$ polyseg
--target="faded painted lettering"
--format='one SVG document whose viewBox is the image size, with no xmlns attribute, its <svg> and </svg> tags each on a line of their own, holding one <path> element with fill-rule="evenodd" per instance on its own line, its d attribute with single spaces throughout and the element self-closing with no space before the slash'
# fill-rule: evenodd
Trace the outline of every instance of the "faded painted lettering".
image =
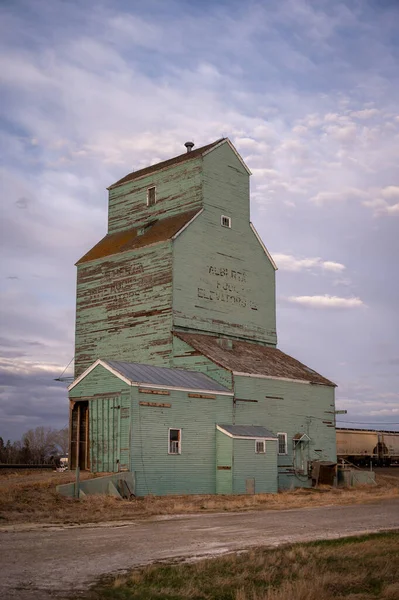
<svg viewBox="0 0 399 600">
<path fill-rule="evenodd" d="M 197 298 L 212 301 L 210 302 L 227 303 L 245 309 L 257 310 L 256 304 L 248 298 L 248 292 L 246 285 L 248 276 L 246 272 L 233 269 L 221 266 L 208 265 L 207 272 L 210 281 L 203 284 L 197 288 Z"/>
</svg>

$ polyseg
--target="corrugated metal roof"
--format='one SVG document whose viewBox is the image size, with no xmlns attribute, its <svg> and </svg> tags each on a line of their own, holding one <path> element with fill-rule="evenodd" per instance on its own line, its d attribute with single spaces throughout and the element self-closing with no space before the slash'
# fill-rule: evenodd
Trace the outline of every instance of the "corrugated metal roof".
<svg viewBox="0 0 399 600">
<path fill-rule="evenodd" d="M 221 366 L 233 372 L 239 372 L 254 375 L 261 375 L 270 377 L 294 379 L 331 386 L 335 386 L 335 384 L 292 357 L 275 348 L 260 345 L 256 343 L 233 340 L 232 350 L 220 346 L 217 337 L 208 335 L 176 332 L 175 335 L 205 356 Z"/>
<path fill-rule="evenodd" d="M 133 383 L 170 387 L 182 388 L 193 390 L 204 390 L 216 392 L 233 393 L 203 373 L 171 368 L 154 366 L 145 364 L 108 360 L 102 360 L 112 368 L 128 379 Z"/>
<path fill-rule="evenodd" d="M 107 189 L 112 189 L 118 186 L 141 177 L 149 175 L 159 170 L 190 160 L 195 159 L 227 138 L 220 138 L 214 142 L 191 151 L 192 152 L 187 152 L 172 158 L 130 173 L 113 184 Z"/>
<path fill-rule="evenodd" d="M 265 427 L 261 426 L 247 425 L 232 425 L 218 424 L 218 427 L 223 430 L 227 433 L 235 437 L 258 438 L 270 438 L 277 439 L 277 436 Z"/>
<path fill-rule="evenodd" d="M 142 227 L 122 231 L 111 234 L 108 234 L 81 258 L 77 261 L 77 265 L 82 263 L 138 248 L 143 247 L 170 239 L 192 219 L 200 211 L 198 209 L 157 220 L 153 224 L 149 223 L 148 226 L 140 236 L 139 231 Z"/>
</svg>

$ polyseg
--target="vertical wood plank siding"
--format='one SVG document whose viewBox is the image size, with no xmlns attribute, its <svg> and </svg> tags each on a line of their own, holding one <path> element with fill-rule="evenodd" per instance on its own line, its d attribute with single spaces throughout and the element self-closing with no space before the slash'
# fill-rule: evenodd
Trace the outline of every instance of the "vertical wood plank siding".
<svg viewBox="0 0 399 600">
<path fill-rule="evenodd" d="M 91 471 L 96 472 L 112 472 L 130 469 L 130 461 L 131 413 L 130 386 L 99 365 L 88 374 L 81 382 L 70 391 L 70 400 L 77 400 L 82 397 L 89 400 L 89 411 L 90 427 L 89 431 Z"/>
<path fill-rule="evenodd" d="M 157 172 L 145 177 L 127 183 L 110 190 L 109 195 L 108 232 L 112 233 L 133 227 L 138 227 L 150 219 L 160 218 L 182 212 L 189 211 L 201 206 L 202 202 L 202 157 L 170 167 L 166 170 Z M 147 188 L 156 186 L 156 204 L 151 207 L 147 207 Z"/>
<path fill-rule="evenodd" d="M 117 472 L 120 459 L 120 397 L 118 396 L 97 398 L 90 401 L 90 428 L 91 450 L 91 458 L 92 470 L 96 472 Z"/>
<path fill-rule="evenodd" d="M 335 409 L 334 394 L 334 388 L 326 386 L 307 384 L 277 380 L 272 380 L 249 377 L 235 376 L 235 394 L 237 398 L 257 399 L 257 403 L 236 403 L 235 412 L 235 423 L 263 425 L 276 434 L 280 432 L 287 433 L 288 445 L 288 454 L 284 456 L 278 456 L 279 488 L 301 487 L 310 485 L 310 480 L 304 479 L 300 474 L 295 475 L 294 455 L 292 437 L 298 433 L 306 433 L 311 439 L 310 443 L 305 446 L 305 468 L 309 460 L 336 460 L 336 448 L 335 429 L 322 421 L 334 419 L 333 413 Z M 274 396 L 281 399 L 266 398 L 265 396 Z"/>
<path fill-rule="evenodd" d="M 171 241 L 151 246 L 83 264 L 78 267 L 75 349 L 75 377 L 77 377 L 98 358 L 105 358 L 162 365 L 168 365 L 171 351 L 172 308 L 172 260 Z"/>
<path fill-rule="evenodd" d="M 275 296 L 275 270 L 251 230 L 249 223 L 249 178 L 241 163 L 226 144 L 204 157 L 203 178 L 203 200 L 204 212 L 175 240 L 173 252 L 173 302 L 174 324 L 176 328 L 228 334 L 261 341 L 276 345 Z M 232 217 L 232 229 L 221 226 L 221 214 Z"/>
</svg>

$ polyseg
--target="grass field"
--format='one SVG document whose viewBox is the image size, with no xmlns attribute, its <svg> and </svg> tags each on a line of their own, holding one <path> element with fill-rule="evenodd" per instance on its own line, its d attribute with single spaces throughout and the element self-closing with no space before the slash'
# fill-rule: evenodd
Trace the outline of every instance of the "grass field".
<svg viewBox="0 0 399 600">
<path fill-rule="evenodd" d="M 94 600 L 201 600 L 399 600 L 399 533 L 382 533 L 369 536 L 286 546 L 275 549 L 256 549 L 248 552 L 190 563 L 170 565 L 164 564 L 137 569 L 126 575 L 109 578 L 93 588 L 85 598 Z"/>
<path fill-rule="evenodd" d="M 383 475 L 377 475 L 378 485 L 349 489 L 298 489 L 272 495 L 268 494 L 233 496 L 175 496 L 157 497 L 149 496 L 128 501 L 106 496 L 89 496 L 81 500 L 77 500 L 60 496 L 55 489 L 56 484 L 74 481 L 74 473 L 65 473 L 26 471 L 7 472 L 0 473 L 0 526 L 19 523 L 91 523 L 107 521 L 123 521 L 160 515 L 229 511 L 241 511 L 271 509 L 276 510 L 316 506 L 361 503 L 387 498 L 391 498 L 399 495 L 399 478 Z M 82 478 L 93 476 L 82 473 Z"/>
</svg>

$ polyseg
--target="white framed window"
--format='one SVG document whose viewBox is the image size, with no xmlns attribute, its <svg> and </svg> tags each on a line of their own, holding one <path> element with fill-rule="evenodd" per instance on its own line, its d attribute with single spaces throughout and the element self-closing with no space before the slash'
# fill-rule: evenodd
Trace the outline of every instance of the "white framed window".
<svg viewBox="0 0 399 600">
<path fill-rule="evenodd" d="M 169 428 L 168 433 L 168 454 L 181 454 L 181 429 L 173 428 Z"/>
<path fill-rule="evenodd" d="M 255 440 L 255 453 L 260 454 L 264 454 L 266 451 L 266 441 L 264 440 Z"/>
<path fill-rule="evenodd" d="M 224 227 L 231 228 L 231 217 L 223 215 L 221 215 L 221 225 Z"/>
<path fill-rule="evenodd" d="M 157 187 L 153 186 L 147 189 L 147 206 L 152 206 L 156 204 L 156 188 Z"/>
<path fill-rule="evenodd" d="M 287 455 L 287 433 L 277 433 L 278 441 L 278 455 Z"/>
</svg>

